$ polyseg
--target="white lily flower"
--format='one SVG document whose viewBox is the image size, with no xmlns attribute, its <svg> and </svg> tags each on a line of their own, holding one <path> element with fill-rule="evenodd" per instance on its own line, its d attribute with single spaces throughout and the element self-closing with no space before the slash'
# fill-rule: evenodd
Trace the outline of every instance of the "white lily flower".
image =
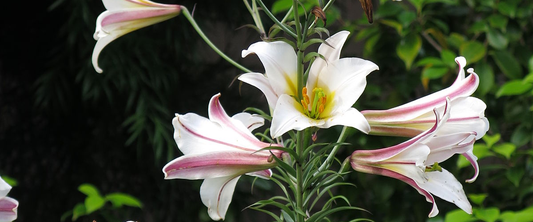
<svg viewBox="0 0 533 222">
<path fill-rule="evenodd" d="M 106 45 L 118 38 L 128 33 L 136 30 L 145 27 L 167 20 L 176 16 L 181 12 L 182 6 L 171 4 L 163 4 L 157 3 L 147 0 L 101 0 L 107 10 L 99 15 L 96 22 L 96 29 L 94 35 L 94 39 L 98 41 L 93 51 L 92 58 L 92 62 L 95 69 L 98 73 L 102 73 L 103 71 L 98 65 L 98 58 L 100 53 Z"/>
<path fill-rule="evenodd" d="M 439 213 L 433 194 L 449 202 L 453 203 L 466 212 L 472 214 L 472 208 L 465 194 L 462 186 L 452 174 L 437 164 L 447 159 L 457 151 L 460 147 L 450 149 L 450 138 L 435 137 L 449 119 L 449 101 L 445 107 L 445 112 L 441 120 L 437 109 L 434 110 L 434 114 L 437 118 L 432 128 L 405 142 L 391 147 L 374 150 L 358 150 L 353 153 L 350 158 L 352 167 L 357 171 L 362 172 L 381 175 L 401 180 L 414 188 L 421 194 L 425 196 L 427 201 L 433 204 L 429 217 L 434 217 Z"/>
<path fill-rule="evenodd" d="M 242 113 L 229 117 L 224 110 L 219 101 L 220 93 L 211 98 L 209 106 L 209 119 L 190 113 L 183 115 L 177 114 L 173 121 L 175 139 L 179 149 L 185 155 L 175 159 L 164 166 L 163 171 L 166 179 L 204 179 L 200 191 L 201 198 L 204 205 L 208 207 L 208 214 L 214 220 L 224 219 L 227 210 L 231 201 L 236 184 L 241 175 L 245 174 L 269 179 L 272 173 L 270 169 L 276 166 L 276 162 L 272 158 L 272 154 L 281 157 L 281 152 L 277 150 L 260 150 L 267 147 L 276 146 L 280 147 L 282 145 L 266 143 L 258 140 L 250 131 L 263 125 L 264 118 L 246 113 Z"/>
<path fill-rule="evenodd" d="M 311 66 L 306 85 L 302 92 L 303 98 L 299 101 L 295 99 L 299 93 L 297 88 L 296 53 L 290 45 L 284 42 L 260 42 L 252 44 L 249 49 L 243 51 L 243 57 L 253 53 L 257 54 L 265 68 L 265 74 L 255 73 L 247 73 L 240 76 L 240 80 L 256 87 L 262 91 L 266 97 L 273 114 L 271 130 L 271 136 L 275 138 L 290 130 L 301 130 L 310 127 L 328 128 L 335 125 L 343 125 L 352 127 L 366 133 L 370 130 L 369 124 L 361 113 L 352 107 L 366 87 L 366 76 L 371 72 L 378 69 L 377 65 L 369 61 L 358 58 L 339 58 L 341 49 L 349 35 L 349 31 L 342 31 L 325 40 L 329 44 L 322 44 L 317 51 L 325 58 L 317 58 Z"/>
<path fill-rule="evenodd" d="M 437 108 L 441 113 L 446 105 L 446 98 L 449 98 L 451 107 L 449 120 L 444 124 L 435 136 L 442 138 L 434 141 L 449 141 L 447 148 L 442 147 L 441 152 L 450 152 L 448 158 L 454 154 L 459 153 L 466 157 L 471 163 L 475 171 L 473 178 L 467 180 L 467 182 L 474 182 L 479 173 L 479 167 L 477 162 L 477 158 L 472 151 L 475 140 L 482 138 L 489 129 L 489 123 L 484 114 L 487 105 L 481 100 L 471 96 L 475 91 L 479 84 L 479 77 L 472 68 L 468 69 L 469 76 L 465 77 L 464 67 L 466 66 L 466 59 L 458 56 L 455 60 L 459 67 L 458 75 L 455 81 L 450 87 L 397 107 L 386 110 L 367 110 L 361 111 L 371 126 L 370 134 L 411 137 L 423 132 L 432 127 L 434 121 L 433 108 Z"/>
</svg>

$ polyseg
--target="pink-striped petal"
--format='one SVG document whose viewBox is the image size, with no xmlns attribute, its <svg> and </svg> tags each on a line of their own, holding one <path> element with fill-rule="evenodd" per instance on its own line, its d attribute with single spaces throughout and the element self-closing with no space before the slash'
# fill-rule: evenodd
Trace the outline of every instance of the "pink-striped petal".
<svg viewBox="0 0 533 222">
<path fill-rule="evenodd" d="M 238 120 L 230 118 L 225 111 L 222 106 L 219 99 L 221 95 L 220 93 L 213 96 L 210 101 L 209 106 L 208 112 L 210 121 L 215 122 L 221 125 L 225 132 L 226 136 L 230 136 L 236 140 L 234 141 L 240 144 L 246 144 L 249 146 L 256 147 L 256 150 L 266 147 L 268 147 L 272 144 L 265 143 L 258 140 L 243 123 Z"/>
<path fill-rule="evenodd" d="M 475 181 L 477 178 L 479 174 L 479 166 L 477 160 L 479 159 L 473 154 L 473 150 L 471 150 L 462 154 L 471 164 L 473 167 L 475 172 L 473 177 L 465 181 L 468 183 L 471 183 Z"/>
<path fill-rule="evenodd" d="M 258 115 L 241 112 L 243 113 L 238 113 L 232 116 L 231 118 L 235 120 L 239 121 L 251 132 L 256 129 L 264 125 L 264 118 Z"/>
<path fill-rule="evenodd" d="M 386 122 L 409 121 L 427 113 L 434 108 L 444 106 L 447 96 L 452 101 L 458 98 L 470 96 L 477 88 L 479 84 L 479 76 L 470 69 L 469 70 L 470 75 L 464 79 L 458 78 L 454 84 L 447 88 L 411 102 L 388 110 L 370 110 L 362 112 L 370 123 L 377 122 Z M 463 64 L 460 64 L 460 70 L 463 70 Z M 458 62 L 462 63 L 462 61 Z"/>
<path fill-rule="evenodd" d="M 221 177 L 241 175 L 247 173 L 271 168 L 275 166 L 275 161 L 269 161 L 269 155 L 254 153 L 222 151 L 224 152 L 213 152 L 191 155 L 184 155 L 170 162 L 164 166 L 163 171 L 165 175 L 165 179 L 200 179 Z"/>
<path fill-rule="evenodd" d="M 4 222 L 13 221 L 17 219 L 17 213 L 18 205 L 19 205 L 18 201 L 12 198 L 8 197 L 2 197 L 4 198 L 0 198 L 0 222 Z"/>
</svg>

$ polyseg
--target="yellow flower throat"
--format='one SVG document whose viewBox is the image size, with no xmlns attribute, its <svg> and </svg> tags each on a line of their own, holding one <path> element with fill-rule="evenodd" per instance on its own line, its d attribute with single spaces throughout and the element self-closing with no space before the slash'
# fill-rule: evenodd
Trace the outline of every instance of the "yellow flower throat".
<svg viewBox="0 0 533 222">
<path fill-rule="evenodd" d="M 327 100 L 327 96 L 322 88 L 314 88 L 312 92 L 313 92 L 314 96 L 312 103 L 309 102 L 311 102 L 309 97 L 307 93 L 308 93 L 307 89 L 305 86 L 302 90 L 302 95 L 303 99 L 300 101 L 302 105 L 305 114 L 311 118 L 314 119 L 318 119 L 321 113 L 323 113 Z"/>
</svg>

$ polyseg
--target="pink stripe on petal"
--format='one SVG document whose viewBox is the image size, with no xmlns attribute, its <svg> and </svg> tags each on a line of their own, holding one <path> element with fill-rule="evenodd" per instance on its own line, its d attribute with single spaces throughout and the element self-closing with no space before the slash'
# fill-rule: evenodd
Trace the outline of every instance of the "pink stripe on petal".
<svg viewBox="0 0 533 222">
<path fill-rule="evenodd" d="M 464 153 L 461 154 L 470 162 L 473 167 L 475 171 L 474 176 L 466 181 L 468 183 L 473 183 L 477 178 L 479 174 L 479 166 L 477 160 L 478 160 L 477 156 L 474 155 L 472 149 L 471 151 Z"/>
<path fill-rule="evenodd" d="M 12 198 L 8 197 L 3 197 L 5 198 L 0 198 L 0 221 L 12 221 L 16 219 L 17 217 L 17 209 L 19 204 L 18 201 Z"/>
<path fill-rule="evenodd" d="M 362 112 L 369 122 L 402 121 L 407 121 L 430 111 L 431 109 L 445 105 L 447 96 L 452 100 L 459 97 L 463 97 L 471 95 L 477 88 L 479 83 L 479 79 L 478 75 L 472 72 L 468 77 L 458 83 L 455 83 L 450 87 L 409 103 L 387 110 L 366 110 Z"/>
<path fill-rule="evenodd" d="M 265 148 L 263 147 L 259 147 L 256 149 L 242 146 L 235 144 L 229 143 L 211 138 L 209 137 L 203 136 L 201 133 L 194 131 L 186 126 L 182 123 L 179 117 L 177 117 L 178 122 L 184 129 L 185 130 L 191 134 L 201 139 L 216 143 L 226 146 L 234 148 L 244 150 L 242 151 L 247 151 L 254 152 L 261 148 Z M 269 145 L 268 145 L 264 147 L 269 147 Z"/>
<path fill-rule="evenodd" d="M 126 11 L 114 12 L 102 19 L 101 24 L 102 27 L 112 24 L 123 22 L 136 20 L 150 18 L 167 15 L 180 12 L 181 8 L 179 5 L 176 5 L 176 8 L 162 9 L 139 10 L 130 10 Z"/>
<path fill-rule="evenodd" d="M 249 132 L 246 126 L 242 125 L 242 127 L 237 126 L 233 121 L 227 114 L 223 108 L 220 102 L 219 98 L 221 95 L 220 93 L 213 96 L 210 101 L 208 110 L 209 114 L 209 119 L 213 121 L 217 122 L 225 127 L 229 128 L 245 139 L 249 142 L 258 147 L 261 148 L 273 146 L 278 146 L 280 145 L 265 143 L 260 141 Z"/>
</svg>

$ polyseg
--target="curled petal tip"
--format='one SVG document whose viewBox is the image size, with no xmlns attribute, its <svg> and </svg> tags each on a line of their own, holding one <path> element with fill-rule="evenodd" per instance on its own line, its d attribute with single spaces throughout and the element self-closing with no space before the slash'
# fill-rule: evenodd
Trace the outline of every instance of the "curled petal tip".
<svg viewBox="0 0 533 222">
<path fill-rule="evenodd" d="M 469 68 L 468 70 L 467 68 L 467 72 L 471 74 L 474 73 L 474 69 L 473 68 Z"/>
<path fill-rule="evenodd" d="M 465 58 L 462 56 L 458 56 L 460 57 L 456 57 L 455 60 L 456 62 L 460 67 L 461 68 L 465 67 L 467 62 Z"/>
</svg>

